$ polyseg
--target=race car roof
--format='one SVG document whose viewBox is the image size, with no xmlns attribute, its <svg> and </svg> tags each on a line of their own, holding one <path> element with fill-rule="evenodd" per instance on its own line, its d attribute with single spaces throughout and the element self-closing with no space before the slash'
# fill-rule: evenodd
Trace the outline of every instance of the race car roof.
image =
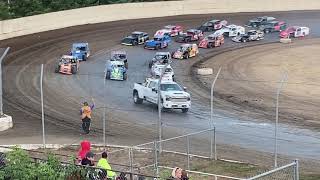
<svg viewBox="0 0 320 180">
<path fill-rule="evenodd" d="M 169 29 L 171 29 L 176 27 L 178 26 L 172 25 L 168 25 L 164 26 L 164 28 Z"/>
<path fill-rule="evenodd" d="M 192 47 L 192 44 L 182 44 L 180 47 L 186 48 L 187 47 Z"/>
<path fill-rule="evenodd" d="M 195 29 L 191 29 L 187 30 L 187 32 L 199 32 L 199 30 Z"/>
<path fill-rule="evenodd" d="M 111 65 L 124 65 L 124 62 L 122 61 L 109 61 Z"/>
<path fill-rule="evenodd" d="M 134 34 L 140 34 L 138 35 L 142 34 L 146 34 L 148 33 L 138 31 L 134 31 L 134 32 L 131 33 Z"/>
<path fill-rule="evenodd" d="M 111 55 L 119 55 L 117 54 L 122 55 L 126 55 L 126 51 L 113 51 L 112 50 Z"/>
<path fill-rule="evenodd" d="M 76 47 L 84 47 L 88 46 L 88 43 L 73 43 L 73 45 L 71 46 Z"/>
<path fill-rule="evenodd" d="M 75 59 L 75 57 L 73 56 L 68 55 L 64 55 L 60 58 L 67 59 Z"/>
<path fill-rule="evenodd" d="M 170 55 L 170 52 L 156 52 L 155 56 L 156 55 Z"/>
</svg>

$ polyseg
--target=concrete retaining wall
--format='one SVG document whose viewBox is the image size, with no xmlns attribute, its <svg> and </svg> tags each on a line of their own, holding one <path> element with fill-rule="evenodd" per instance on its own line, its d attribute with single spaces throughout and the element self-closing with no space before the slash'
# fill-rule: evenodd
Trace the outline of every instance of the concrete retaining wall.
<svg viewBox="0 0 320 180">
<path fill-rule="evenodd" d="M 40 32 L 57 29 L 73 26 L 80 25 L 114 21 L 128 19 L 133 19 L 159 17 L 189 14 L 225 13 L 248 12 L 282 11 L 299 10 L 315 10 L 320 9 L 320 0 L 186 0 L 184 1 L 154 2 L 144 3 L 133 3 L 108 5 L 84 8 L 51 13 L 10 20 L 0 21 L 0 40 L 18 36 Z"/>
</svg>

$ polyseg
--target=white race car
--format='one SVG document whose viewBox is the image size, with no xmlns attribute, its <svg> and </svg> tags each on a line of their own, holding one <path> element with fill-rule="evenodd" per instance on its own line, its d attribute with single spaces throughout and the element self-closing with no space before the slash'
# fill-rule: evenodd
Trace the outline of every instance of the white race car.
<svg viewBox="0 0 320 180">
<path fill-rule="evenodd" d="M 163 73 L 162 80 L 169 81 L 174 81 L 174 72 L 171 66 L 170 65 L 170 64 L 167 65 L 165 64 L 156 63 L 152 66 L 151 71 L 151 75 L 156 78 L 160 78 L 162 73 Z M 167 66 L 166 69 L 165 68 L 164 70 L 165 66 Z"/>
<path fill-rule="evenodd" d="M 221 34 L 225 34 L 223 35 L 227 37 L 232 37 L 239 36 L 245 34 L 245 29 L 244 27 L 232 24 L 227 26 L 219 30 L 217 32 L 219 31 Z"/>
</svg>

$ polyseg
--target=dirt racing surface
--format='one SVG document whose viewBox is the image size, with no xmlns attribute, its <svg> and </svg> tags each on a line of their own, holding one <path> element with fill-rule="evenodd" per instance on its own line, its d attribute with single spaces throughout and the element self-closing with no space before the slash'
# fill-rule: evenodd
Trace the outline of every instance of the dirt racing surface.
<svg viewBox="0 0 320 180">
<path fill-rule="evenodd" d="M 132 88 L 134 82 L 142 82 L 149 72 L 148 62 L 154 55 L 154 51 L 145 50 L 141 47 L 125 47 L 119 45 L 121 38 L 135 30 L 145 31 L 152 35 L 158 29 L 167 24 L 182 24 L 186 29 L 197 27 L 203 22 L 212 18 L 225 19 L 232 23 L 243 25 L 251 18 L 262 15 L 269 15 L 285 20 L 290 24 L 302 24 L 308 26 L 312 29 L 310 38 L 317 37 L 320 32 L 318 25 L 320 20 L 320 12 L 282 12 L 269 14 L 255 13 L 195 15 L 123 21 L 73 27 L 10 39 L 0 42 L 0 47 L 11 46 L 11 51 L 4 64 L 4 112 L 14 117 L 14 128 L 0 133 L 0 144 L 29 143 L 41 143 L 41 122 L 40 89 L 39 83 L 40 75 L 40 65 L 44 63 L 44 82 L 45 126 L 47 143 L 62 143 L 67 144 L 78 143 L 83 139 L 88 139 L 97 143 L 102 143 L 103 108 L 106 107 L 107 133 L 107 142 L 111 144 L 131 145 L 153 141 L 157 136 L 157 108 L 147 103 L 137 106 L 132 103 Z M 272 102 L 271 94 L 274 83 L 270 83 L 266 86 L 251 84 L 250 88 L 241 92 L 247 96 L 240 96 L 245 103 L 238 103 L 241 99 L 232 101 L 217 101 L 215 112 L 218 142 L 221 146 L 221 158 L 225 151 L 231 159 L 248 160 L 253 153 L 240 154 L 247 150 L 254 151 L 273 152 L 273 126 L 265 115 L 264 111 L 257 111 L 258 108 L 263 107 L 261 99 L 266 105 Z M 223 47 L 215 49 L 200 49 L 200 57 L 183 61 L 174 61 L 173 65 L 176 75 L 177 81 L 188 88 L 192 98 L 192 109 L 187 114 L 183 114 L 179 111 L 172 111 L 164 112 L 162 116 L 164 131 L 164 138 L 205 129 L 209 127 L 210 110 L 208 104 L 208 92 L 191 73 L 191 68 L 196 62 L 205 60 L 216 54 L 235 48 L 250 46 L 278 41 L 278 37 L 275 33 L 266 36 L 265 41 L 242 44 L 235 44 L 228 39 Z M 286 127 L 289 123 L 279 129 L 282 139 L 279 153 L 293 157 L 301 157 L 319 160 L 319 137 L 317 132 L 311 132 L 307 129 L 298 130 Z M 72 42 L 88 42 L 90 46 L 92 55 L 87 62 L 81 63 L 78 75 L 66 76 L 54 73 L 54 68 L 60 56 L 69 52 Z M 117 81 L 105 81 L 103 75 L 105 62 L 112 50 L 127 50 L 129 61 L 128 80 L 123 82 Z M 91 97 L 96 100 L 92 128 L 92 133 L 88 136 L 80 135 L 80 123 L 79 110 L 83 101 L 90 101 Z M 255 56 L 251 56 L 251 63 L 232 61 L 227 65 L 233 70 L 245 70 L 251 73 L 240 73 L 251 77 L 261 75 L 255 66 L 265 71 L 263 61 L 256 65 L 252 62 Z M 198 151 L 209 150 L 208 141 L 210 134 L 193 139 L 194 148 Z M 254 97 L 256 87 L 264 94 L 270 95 L 263 98 L 256 98 L 262 104 L 257 108 L 246 109 L 251 102 L 259 103 L 244 97 Z M 273 76 L 255 77 L 255 80 L 278 81 L 279 73 Z M 250 115 L 249 111 L 254 113 L 254 118 L 239 120 L 238 115 Z M 173 43 L 165 51 L 175 51 L 178 47 L 179 43 Z M 222 82 L 219 78 L 217 86 L 219 94 L 228 85 L 219 87 Z M 174 146 L 185 148 L 185 144 L 173 142 Z M 291 96 L 298 92 L 292 87 Z M 233 87 L 237 88 L 242 83 L 237 82 Z M 292 81 L 289 73 L 289 81 L 297 82 L 303 78 Z M 256 122 L 260 117 L 267 121 Z M 286 83 L 284 94 L 289 90 Z M 228 90 L 225 94 L 236 93 Z M 223 70 L 222 74 L 228 73 Z M 286 107 L 284 103 L 280 106 Z M 268 54 L 269 58 L 273 56 Z"/>
<path fill-rule="evenodd" d="M 279 101 L 280 116 L 279 118 L 281 122 L 285 122 L 292 125 L 298 125 L 305 128 L 306 127 L 319 131 L 320 123 L 318 108 L 320 91 L 319 92 L 320 72 L 318 67 L 319 47 L 319 39 L 303 39 L 294 41 L 292 44 L 281 44 L 281 43 L 257 46 L 243 49 L 235 50 L 220 54 L 203 63 L 207 67 L 218 69 L 222 66 L 222 71 L 216 84 L 215 95 L 220 98 L 246 108 L 258 110 L 260 115 L 265 115 L 266 119 L 274 120 L 276 98 L 276 93 L 282 79 L 286 73 L 287 78 L 282 89 Z M 209 90 L 213 77 L 202 77 L 198 76 L 202 84 L 206 85 Z M 246 116 L 251 113 L 246 112 Z"/>
</svg>

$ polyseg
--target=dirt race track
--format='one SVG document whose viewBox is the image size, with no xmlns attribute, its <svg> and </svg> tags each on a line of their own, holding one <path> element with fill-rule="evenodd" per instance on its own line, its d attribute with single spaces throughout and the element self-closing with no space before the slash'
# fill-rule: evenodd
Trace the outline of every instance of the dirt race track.
<svg viewBox="0 0 320 180">
<path fill-rule="evenodd" d="M 230 22 L 243 25 L 248 19 L 265 14 L 245 13 L 229 14 L 185 16 L 123 21 L 73 27 L 10 39 L 0 42 L 0 47 L 11 46 L 11 51 L 5 61 L 4 74 L 4 112 L 14 117 L 14 128 L 0 133 L 0 144 L 29 143 L 41 143 L 41 119 L 39 78 L 40 74 L 40 64 L 45 64 L 44 77 L 44 94 L 46 121 L 46 133 L 47 143 L 62 143 L 66 144 L 77 143 L 85 138 L 97 143 L 102 143 L 102 109 L 106 103 L 107 111 L 107 143 L 129 145 L 153 141 L 156 136 L 157 108 L 146 103 L 140 106 L 134 106 L 131 98 L 133 82 L 142 82 L 148 73 L 147 61 L 153 57 L 155 51 L 148 51 L 140 47 L 125 47 L 119 45 L 120 39 L 132 31 L 137 30 L 145 31 L 152 35 L 156 30 L 167 24 L 180 24 L 187 28 L 197 27 L 203 22 L 214 17 L 218 19 L 226 19 Z M 243 84 L 238 81 L 223 81 L 219 80 L 217 86 L 218 94 L 215 109 L 218 142 L 222 157 L 259 163 L 267 162 L 253 157 L 261 157 L 259 152 L 271 153 L 273 149 L 273 126 L 270 122 L 272 98 L 271 94 L 274 83 L 269 85 L 248 83 L 248 90 L 244 89 Z M 164 138 L 172 137 L 179 134 L 205 129 L 209 127 L 209 119 L 208 92 L 196 77 L 192 77 L 192 66 L 198 61 L 203 61 L 213 56 L 233 49 L 278 41 L 278 35 L 269 33 L 264 41 L 244 44 L 235 44 L 228 39 L 223 47 L 216 49 L 200 50 L 200 57 L 186 61 L 174 61 L 173 64 L 178 82 L 187 87 L 192 95 L 192 110 L 187 114 L 183 114 L 179 111 L 169 111 L 163 113 Z M 319 129 L 315 128 L 313 132 L 307 128 L 315 127 L 312 117 L 308 114 L 294 117 L 299 118 L 295 124 L 302 125 L 303 119 L 307 118 L 309 126 L 298 129 L 290 125 L 291 121 L 287 120 L 288 123 L 280 126 L 279 133 L 282 139 L 279 152 L 284 155 L 292 157 L 302 157 L 318 163 L 319 159 Z M 261 57 L 256 65 L 254 56 L 248 56 L 249 60 L 242 63 L 231 59 L 222 63 L 228 71 L 223 71 L 223 78 L 247 78 L 251 80 L 277 81 L 280 75 L 269 72 L 273 64 L 265 64 Z M 73 76 L 66 76 L 54 73 L 54 66 L 59 56 L 68 52 L 72 42 L 87 41 L 90 45 L 92 56 L 87 62 L 82 63 L 78 74 Z M 129 69 L 128 80 L 124 82 L 112 81 L 106 81 L 106 87 L 105 91 L 103 73 L 105 61 L 111 50 L 117 49 L 126 50 L 129 57 Z M 302 24 L 308 26 L 312 29 L 310 38 L 320 36 L 319 24 L 320 12 L 281 12 L 264 15 L 270 15 L 285 20 L 291 25 Z M 96 106 L 92 128 L 93 132 L 88 136 L 80 136 L 80 128 L 79 109 L 83 101 L 89 101 L 92 97 L 96 99 Z M 208 134 L 193 141 L 195 145 L 194 151 L 201 151 L 208 150 Z M 287 84 L 284 93 L 293 96 L 297 96 L 297 92 L 307 89 L 288 88 Z M 306 79 L 291 80 L 291 76 L 298 77 L 304 72 L 300 70 L 294 74 L 289 74 L 289 82 L 300 82 Z M 234 96 L 240 92 L 224 91 L 229 86 L 236 88 L 242 88 L 241 95 Z M 174 42 L 166 51 L 174 51 L 179 45 Z M 214 67 L 219 66 L 221 62 L 215 60 L 207 62 Z M 317 100 L 313 98 L 304 108 L 310 108 Z M 288 105 L 281 103 L 282 107 L 296 106 L 287 100 Z M 259 98 L 250 99 L 246 97 L 256 97 L 256 88 L 259 89 Z M 274 58 L 274 54 L 264 52 L 267 58 Z M 281 109 L 281 119 L 288 112 Z M 224 98 L 230 94 L 234 94 L 231 100 Z M 272 51 L 273 44 L 264 46 Z M 255 52 L 260 53 L 258 48 L 252 47 Z M 273 76 L 265 76 L 264 72 L 273 74 Z M 300 93 L 299 100 L 306 101 Z M 313 90 L 309 93 L 318 93 Z M 238 119 L 241 114 L 244 118 Z M 106 94 L 105 100 L 102 94 Z"/>
</svg>

